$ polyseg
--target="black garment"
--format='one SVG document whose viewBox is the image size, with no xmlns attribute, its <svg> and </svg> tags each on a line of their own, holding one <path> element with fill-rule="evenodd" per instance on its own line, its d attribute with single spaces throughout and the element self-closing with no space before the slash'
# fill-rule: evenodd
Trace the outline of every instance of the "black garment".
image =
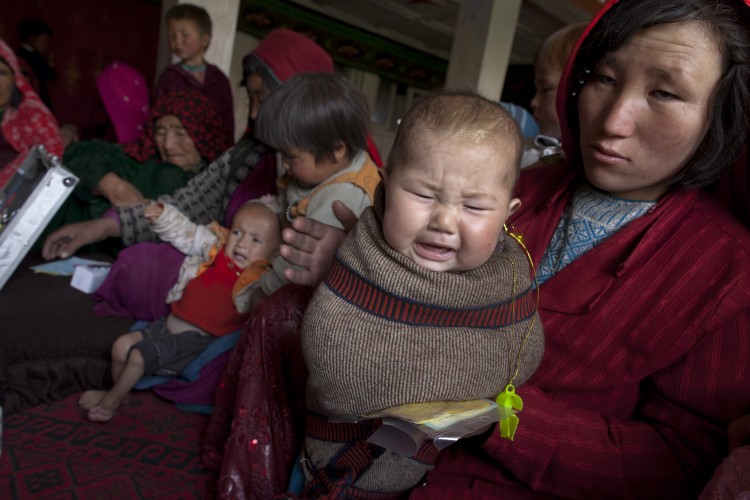
<svg viewBox="0 0 750 500">
<path fill-rule="evenodd" d="M 37 84 L 37 93 L 48 108 L 52 110 L 51 102 L 48 91 L 48 83 L 56 78 L 56 71 L 40 53 L 26 48 L 22 46 L 17 51 L 17 56 L 25 61 L 34 73 Z"/>
</svg>

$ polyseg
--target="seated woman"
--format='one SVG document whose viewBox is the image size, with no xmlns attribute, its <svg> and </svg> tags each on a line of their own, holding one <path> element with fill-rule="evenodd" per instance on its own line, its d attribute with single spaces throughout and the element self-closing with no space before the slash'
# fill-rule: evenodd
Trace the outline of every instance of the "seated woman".
<svg viewBox="0 0 750 500">
<path fill-rule="evenodd" d="M 4 41 L 0 40 L 0 190 L 6 185 L 30 150 L 37 145 L 43 145 L 48 153 L 60 157 L 63 152 L 63 144 L 59 134 L 57 122 L 21 73 L 16 56 Z"/>
<path fill-rule="evenodd" d="M 206 224 L 212 221 L 231 221 L 234 211 L 246 201 L 276 191 L 276 153 L 256 140 L 252 132 L 252 123 L 263 101 L 279 84 L 295 74 L 303 72 L 333 72 L 333 61 L 323 48 L 305 36 L 286 29 L 278 29 L 269 33 L 243 61 L 243 81 L 250 100 L 250 121 L 248 133 L 237 144 L 188 182 L 186 186 L 163 200 L 175 205 L 195 223 Z M 166 304 L 167 292 L 175 283 L 184 256 L 167 245 L 159 242 L 141 216 L 144 205 L 130 208 L 120 208 L 103 217 L 86 222 L 66 225 L 48 236 L 43 249 L 44 259 L 67 258 L 83 245 L 111 238 L 120 238 L 127 249 L 119 254 L 117 262 L 96 295 L 102 302 L 96 307 L 99 314 L 116 314 L 144 320 L 152 320 L 166 315 L 169 310 Z"/>
<path fill-rule="evenodd" d="M 175 191 L 184 186 L 192 177 L 231 145 L 231 138 L 223 128 L 220 119 L 206 99 L 196 91 L 181 91 L 167 95 L 155 103 L 150 114 L 150 123 L 145 132 L 137 141 L 124 145 L 97 140 L 79 142 L 67 147 L 62 163 L 79 178 L 80 182 L 47 227 L 47 232 L 69 223 L 99 218 L 111 207 L 130 207 Z"/>
<path fill-rule="evenodd" d="M 750 6 L 739 0 L 610 0 L 591 24 L 563 77 L 558 103 L 566 161 L 522 173 L 516 193 L 523 203 L 510 222 L 524 237 L 540 281 L 540 313 L 546 336 L 545 354 L 537 371 L 518 392 L 524 403 L 514 441 L 503 440 L 497 429 L 447 447 L 412 498 L 687 498 L 697 496 L 727 451 L 726 427 L 750 407 L 750 233 L 709 191 L 733 164 L 748 168 L 740 151 L 747 145 L 750 107 L 750 36 L 745 20 Z M 222 379 L 204 448 L 204 464 L 220 469 L 219 494 L 252 498 L 283 493 L 299 449 L 299 422 L 304 414 L 304 374 L 298 338 L 300 321 L 312 291 L 306 286 L 287 286 L 270 297 L 256 309 Z M 295 232 L 285 231 L 281 255 L 304 268 L 287 274 L 292 282 L 316 285 L 330 263 L 342 232 L 312 221 L 295 218 Z"/>
</svg>

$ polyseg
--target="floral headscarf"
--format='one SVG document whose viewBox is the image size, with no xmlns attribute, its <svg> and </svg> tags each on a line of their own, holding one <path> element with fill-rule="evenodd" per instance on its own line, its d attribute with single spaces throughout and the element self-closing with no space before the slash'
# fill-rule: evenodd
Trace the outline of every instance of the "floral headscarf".
<svg viewBox="0 0 750 500">
<path fill-rule="evenodd" d="M 179 118 L 183 126 L 193 141 L 200 155 L 209 163 L 232 146 L 233 142 L 229 133 L 225 128 L 222 120 L 205 97 L 195 90 L 180 90 L 167 94 L 159 99 L 152 108 L 150 116 L 150 124 L 141 138 L 134 142 L 123 146 L 124 152 L 139 161 L 145 161 L 158 155 L 154 134 L 153 124 L 160 118 L 167 115 L 173 115 Z"/>
<path fill-rule="evenodd" d="M 5 166 L 0 165 L 0 189 L 5 186 L 16 171 L 29 151 L 37 145 L 43 145 L 48 153 L 61 157 L 64 149 L 63 143 L 60 137 L 57 121 L 32 88 L 20 70 L 17 58 L 14 53 L 4 41 L 0 39 L 0 56 L 13 71 L 15 86 L 21 96 L 20 104 L 16 107 L 8 106 L 3 114 L 0 129 L 7 142 L 19 153 L 17 157 Z"/>
</svg>

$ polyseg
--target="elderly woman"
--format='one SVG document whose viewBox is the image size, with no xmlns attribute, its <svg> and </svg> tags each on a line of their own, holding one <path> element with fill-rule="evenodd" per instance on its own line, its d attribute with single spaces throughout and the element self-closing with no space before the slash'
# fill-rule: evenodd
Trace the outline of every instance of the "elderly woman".
<svg viewBox="0 0 750 500">
<path fill-rule="evenodd" d="M 739 0 L 611 0 L 594 20 L 564 74 L 559 100 L 567 162 L 522 173 L 517 193 L 523 204 L 512 223 L 525 237 L 540 283 L 540 313 L 547 338 L 545 354 L 536 374 L 518 392 L 524 401 L 514 442 L 502 439 L 496 429 L 446 448 L 422 486 L 411 493 L 414 498 L 618 498 L 695 497 L 727 451 L 726 427 L 750 407 L 750 234 L 708 191 L 738 158 L 748 139 L 750 64 L 746 3 Z M 215 409 L 204 461 L 223 460 L 220 494 L 271 490 L 281 493 L 295 453 L 294 436 L 276 437 L 279 429 L 291 433 L 302 414 L 303 368 L 299 368 L 298 323 L 311 294 L 308 288 L 289 286 L 270 297 L 257 309 L 220 385 L 234 394 L 236 405 Z M 314 285 L 328 265 L 341 234 L 309 220 L 297 219 L 285 235 L 284 257 L 306 268 L 288 274 L 290 279 Z M 222 429 L 226 432 L 223 450 L 215 444 Z"/>
<path fill-rule="evenodd" d="M 165 96 L 156 102 L 150 113 L 150 122 L 141 138 L 129 144 L 121 145 L 99 140 L 77 142 L 67 148 L 63 157 L 63 164 L 81 179 L 72 196 L 55 219 L 56 225 L 101 217 L 108 208 L 132 206 L 165 194 L 169 194 L 180 188 L 231 145 L 231 138 L 221 125 L 220 119 L 206 99 L 196 91 L 180 91 Z"/>
<path fill-rule="evenodd" d="M 170 310 L 166 304 L 166 294 L 176 280 L 179 268 L 184 256 L 167 244 L 155 244 L 156 237 L 142 216 L 144 204 L 110 211 L 105 216 L 83 223 L 66 225 L 48 236 L 43 249 L 44 259 L 67 257 L 84 245 L 110 238 L 121 238 L 124 245 L 130 247 L 119 254 L 118 261 L 97 294 L 102 301 L 97 307 L 99 314 L 114 314 L 149 320 L 164 316 Z M 176 206 L 198 224 L 206 224 L 214 220 L 230 221 L 239 206 L 248 200 L 270 193 L 275 193 L 277 172 L 274 152 L 255 139 L 251 130 L 231 149 L 219 157 L 185 186 L 164 199 Z M 333 62 L 328 54 L 317 44 L 303 35 L 286 29 L 278 29 L 269 33 L 245 60 L 243 66 L 243 80 L 251 102 L 250 119 L 253 120 L 263 100 L 278 84 L 294 74 L 302 72 L 333 72 Z M 148 283 L 143 282 L 144 277 L 150 279 Z"/>
<path fill-rule="evenodd" d="M 48 153 L 61 156 L 63 151 L 63 144 L 58 131 L 58 126 L 55 119 L 34 91 L 20 71 L 16 56 L 4 41 L 0 41 L 0 190 L 6 185 L 30 150 L 37 145 L 44 145 Z"/>
</svg>

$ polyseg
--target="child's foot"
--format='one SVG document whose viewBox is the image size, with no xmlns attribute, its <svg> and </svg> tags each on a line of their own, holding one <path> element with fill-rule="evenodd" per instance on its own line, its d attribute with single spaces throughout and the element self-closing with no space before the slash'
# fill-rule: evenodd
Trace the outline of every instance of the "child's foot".
<svg viewBox="0 0 750 500">
<path fill-rule="evenodd" d="M 102 422 L 102 423 L 110 421 L 114 417 L 115 411 L 114 409 L 107 409 L 102 407 L 97 404 L 89 409 L 87 416 L 90 421 L 97 422 Z"/>
<path fill-rule="evenodd" d="M 83 393 L 80 397 L 78 403 L 81 408 L 88 410 L 99 404 L 107 392 L 103 390 L 88 390 Z"/>
</svg>

